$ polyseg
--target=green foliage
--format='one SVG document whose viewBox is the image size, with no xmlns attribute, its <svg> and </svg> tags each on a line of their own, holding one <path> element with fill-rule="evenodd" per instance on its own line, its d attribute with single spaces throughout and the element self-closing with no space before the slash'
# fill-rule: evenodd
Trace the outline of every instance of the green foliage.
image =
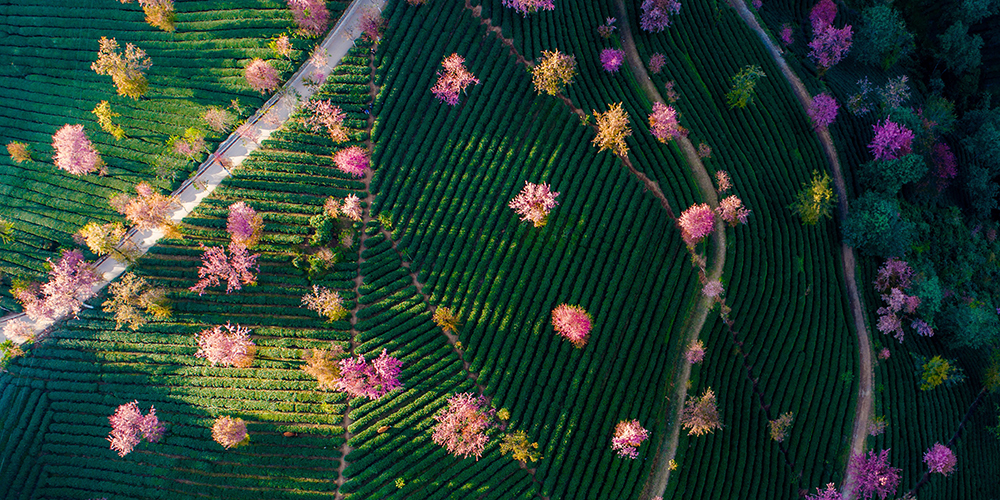
<svg viewBox="0 0 1000 500">
<path fill-rule="evenodd" d="M 921 317 L 930 324 L 933 324 L 933 318 L 937 316 L 941 309 L 944 293 L 941 286 L 939 277 L 935 275 L 930 277 L 924 276 L 916 280 L 908 291 L 913 295 L 918 296 L 921 300 L 919 311 Z"/>
<path fill-rule="evenodd" d="M 941 56 L 950 71 L 957 75 L 973 70 L 981 64 L 981 55 L 980 51 L 983 46 L 984 42 L 980 35 L 969 35 L 967 26 L 961 21 L 957 21 L 938 37 L 941 45 Z"/>
<path fill-rule="evenodd" d="M 973 164 L 974 165 L 966 165 L 966 174 L 967 180 L 965 188 L 968 195 L 970 204 L 976 217 L 982 220 L 988 219 L 994 209 L 998 208 L 997 201 L 997 195 L 1000 188 L 992 179 L 991 173 L 987 167 Z"/>
<path fill-rule="evenodd" d="M 997 345 L 1000 340 L 1000 321 L 995 309 L 989 305 L 975 301 L 967 304 L 963 301 L 946 307 L 943 317 L 953 333 L 952 342 L 956 347 L 966 347 L 976 349 Z"/>
<path fill-rule="evenodd" d="M 943 384 L 946 387 L 951 387 L 960 383 L 965 380 L 965 376 L 962 370 L 956 366 L 954 360 L 943 359 L 939 354 L 929 359 L 913 353 L 917 372 L 920 377 L 919 387 L 921 391 L 927 391 L 935 388 Z"/>
<path fill-rule="evenodd" d="M 928 168 L 922 156 L 915 154 L 910 154 L 897 159 L 887 160 L 874 160 L 862 165 L 860 175 L 863 186 L 878 192 L 887 197 L 894 197 L 905 184 L 918 181 L 926 174 Z"/>
<path fill-rule="evenodd" d="M 858 60 L 865 63 L 878 66 L 885 70 L 889 69 L 901 59 L 907 57 L 914 49 L 914 35 L 906 29 L 906 25 L 899 12 L 888 3 L 879 3 L 873 6 L 865 8 L 861 14 L 862 19 L 861 26 L 857 34 L 854 50 Z"/>
<path fill-rule="evenodd" d="M 1000 173 L 1000 108 L 992 109 L 979 109 L 967 111 L 963 116 L 960 125 L 959 130 L 965 137 L 961 139 L 961 143 L 965 150 L 972 154 L 975 159 L 987 168 L 990 176 Z"/>
<path fill-rule="evenodd" d="M 309 239 L 309 244 L 313 246 L 323 246 L 329 244 L 332 240 L 337 221 L 324 213 L 322 213 L 311 217 L 309 220 L 309 226 L 315 229 L 313 236 Z"/>
<path fill-rule="evenodd" d="M 895 199 L 890 199 L 869 190 L 853 202 L 848 216 L 843 225 L 843 232 L 845 240 L 848 244 L 863 252 L 880 257 L 904 256 L 909 249 L 913 230 L 912 224 L 901 216 L 898 203 Z"/>
<path fill-rule="evenodd" d="M 731 109 L 735 107 L 744 108 L 749 104 L 753 102 L 755 90 L 759 79 L 766 76 L 760 66 L 755 65 L 751 65 L 743 68 L 742 70 L 732 77 L 731 90 L 726 94 L 727 104 Z"/>
<path fill-rule="evenodd" d="M 831 217 L 832 208 L 837 202 L 836 195 L 833 191 L 829 174 L 825 172 L 820 176 L 818 171 L 813 170 L 812 181 L 805 184 L 802 190 L 798 192 L 795 202 L 789 208 L 802 219 L 803 225 L 815 225 L 822 219 Z"/>
<path fill-rule="evenodd" d="M 961 0 L 961 14 L 967 24 L 974 24 L 987 17 L 996 14 L 997 0 Z"/>
</svg>

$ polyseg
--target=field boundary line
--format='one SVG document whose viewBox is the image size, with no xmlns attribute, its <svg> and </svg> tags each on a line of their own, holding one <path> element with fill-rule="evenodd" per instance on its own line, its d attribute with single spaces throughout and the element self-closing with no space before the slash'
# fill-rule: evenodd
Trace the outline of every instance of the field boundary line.
<svg viewBox="0 0 1000 500">
<path fill-rule="evenodd" d="M 845 471 L 841 491 L 844 500 L 852 500 L 854 477 L 850 475 L 847 464 L 851 456 L 864 452 L 872 410 L 872 393 L 873 379 L 871 335 L 865 324 L 864 309 L 858 287 L 856 275 L 856 258 L 854 249 L 842 241 L 840 253 L 850 307 L 858 339 L 860 374 L 858 385 L 858 402 L 856 408 L 849 452 L 844 465 Z M 747 7 L 744 0 L 727 0 L 737 13 L 759 37 L 781 71 L 804 110 L 808 109 L 812 99 L 801 80 L 788 65 L 781 54 L 782 50 L 776 46 L 770 37 Z M 833 174 L 834 182 L 838 197 L 837 210 L 839 220 L 844 221 L 848 214 L 848 208 L 846 184 L 835 146 L 830 131 L 825 128 L 816 131 Z"/>
<path fill-rule="evenodd" d="M 652 459 L 651 469 L 639 498 L 647 500 L 664 494 L 670 475 L 670 465 L 676 455 L 680 431 L 680 417 L 687 392 L 687 387 L 691 372 L 691 364 L 683 361 L 682 349 L 671 362 L 672 367 L 680 366 L 680 371 L 668 387 L 674 390 L 667 415 L 670 430 L 662 437 L 657 447 L 658 451 Z M 619 18 L 623 20 L 620 26 L 620 35 L 626 59 L 641 89 L 651 102 L 666 102 L 649 76 L 636 48 L 624 0 L 615 0 L 615 6 Z M 680 149 L 705 201 L 714 209 L 719 205 L 718 196 L 712 180 L 691 141 L 684 135 L 674 141 Z M 700 294 L 700 298 L 682 326 L 684 346 L 696 342 L 705 324 L 709 312 L 714 303 L 710 297 Z M 725 226 L 721 220 L 717 220 L 712 236 L 714 251 L 711 270 L 706 274 L 709 281 L 720 281 L 725 264 L 726 244 Z"/>
<path fill-rule="evenodd" d="M 232 173 L 230 169 L 236 167 L 287 121 L 299 107 L 300 102 L 312 96 L 318 88 L 306 85 L 305 79 L 317 70 L 328 76 L 353 46 L 360 32 L 357 28 L 359 18 L 370 8 L 381 9 L 386 0 L 353 0 L 333 27 L 315 49 L 326 51 L 327 59 L 322 65 L 309 59 L 295 71 L 286 83 L 247 120 L 245 128 L 231 133 L 182 185 L 169 196 L 176 208 L 169 218 L 177 224 L 186 217 Z M 129 265 L 108 254 L 96 260 L 92 266 L 103 279 L 94 285 L 88 299 L 126 271 Z M 140 231 L 132 227 L 115 248 L 137 248 L 141 256 L 165 236 L 161 229 Z M 66 316 L 52 319 L 26 320 L 37 336 Z M 27 318 L 24 312 L 0 317 L 0 342 L 7 340 L 2 330 L 6 322 Z M 232 163 L 228 169 L 224 163 Z"/>
</svg>

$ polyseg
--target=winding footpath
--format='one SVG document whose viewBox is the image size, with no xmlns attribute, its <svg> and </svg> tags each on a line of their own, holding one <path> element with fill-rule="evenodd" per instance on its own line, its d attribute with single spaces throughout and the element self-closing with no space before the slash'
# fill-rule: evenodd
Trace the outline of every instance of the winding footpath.
<svg viewBox="0 0 1000 500">
<path fill-rule="evenodd" d="M 680 417 L 686 396 L 691 373 L 691 364 L 683 361 L 682 349 L 670 365 L 680 367 L 669 387 L 673 392 L 668 413 L 669 431 L 663 435 L 657 447 L 657 453 L 652 459 L 651 471 L 640 496 L 640 500 L 647 500 L 664 494 L 671 472 L 670 465 L 676 455 L 681 427 Z M 649 76 L 636 48 L 625 6 L 624 0 L 615 0 L 615 6 L 620 23 L 620 35 L 627 62 L 646 96 L 652 102 L 666 103 Z M 714 210 L 719 204 L 717 193 L 712 180 L 690 140 L 685 136 L 675 140 L 684 156 L 703 198 Z M 696 307 L 683 326 L 684 345 L 688 345 L 698 340 L 714 301 L 701 293 Z M 725 264 L 726 245 L 725 224 L 717 219 L 713 237 L 714 254 L 711 260 L 711 268 L 706 275 L 710 281 L 720 280 Z"/>
<path fill-rule="evenodd" d="M 318 87 L 305 84 L 316 71 L 327 76 L 347 53 L 361 32 L 358 26 L 361 16 L 370 9 L 380 9 L 386 0 L 353 0 L 334 27 L 317 47 L 316 51 L 325 51 L 327 58 L 322 64 L 309 60 L 299 68 L 277 93 L 273 96 L 247 120 L 246 125 L 223 141 L 214 153 L 200 165 L 196 173 L 171 194 L 175 208 L 169 219 L 178 224 L 186 217 L 231 174 L 230 168 L 238 167 L 251 153 L 259 148 L 259 144 L 284 124 L 299 106 L 300 101 L 308 100 Z M 107 255 L 94 262 L 94 268 L 102 280 L 93 286 L 90 297 L 94 295 L 126 270 L 129 263 Z M 117 248 L 136 248 L 143 255 L 165 235 L 161 230 L 132 231 L 128 232 Z M 62 318 L 31 320 L 22 312 L 0 318 L 0 342 L 4 342 L 3 328 L 8 321 L 22 320 L 32 327 L 37 336 Z"/>
<path fill-rule="evenodd" d="M 863 453 L 872 411 L 872 394 L 873 378 L 871 336 L 864 322 L 864 309 L 861 302 L 856 276 L 855 254 L 853 248 L 842 242 L 840 251 L 848 297 L 858 339 L 860 363 L 860 372 L 857 403 L 852 433 L 850 451 L 847 460 L 853 455 Z M 786 63 L 780 50 L 760 25 L 752 12 L 748 9 L 744 0 L 727 0 L 737 13 L 760 38 L 794 92 L 805 112 L 808 108 L 812 99 L 802 82 Z M 822 128 L 817 133 L 832 172 L 838 198 L 837 209 L 839 220 L 844 221 L 848 215 L 847 191 L 843 173 L 832 138 L 828 130 Z M 845 463 L 845 478 L 840 488 L 844 500 L 852 500 L 854 479 Z"/>
</svg>

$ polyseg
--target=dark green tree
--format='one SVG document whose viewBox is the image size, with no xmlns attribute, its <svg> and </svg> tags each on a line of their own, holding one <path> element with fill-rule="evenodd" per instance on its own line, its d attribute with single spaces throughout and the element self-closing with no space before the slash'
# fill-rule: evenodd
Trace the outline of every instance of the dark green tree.
<svg viewBox="0 0 1000 500">
<path fill-rule="evenodd" d="M 905 23 L 898 10 L 893 8 L 887 3 L 880 3 L 864 9 L 861 14 L 862 22 L 854 44 L 855 54 L 860 62 L 878 66 L 886 70 L 911 53 L 915 46 L 913 34 L 907 30 Z"/>
<path fill-rule="evenodd" d="M 904 256 L 909 249 L 913 231 L 913 225 L 901 215 L 897 200 L 869 191 L 859 197 L 852 203 L 850 212 L 843 224 L 843 233 L 845 241 L 851 246 L 868 254 L 883 257 Z"/>
<path fill-rule="evenodd" d="M 976 69 L 981 64 L 981 55 L 980 51 L 984 44 L 982 37 L 978 35 L 969 35 L 967 26 L 961 21 L 957 21 L 942 34 L 938 36 L 941 46 L 940 58 L 944 61 L 948 69 L 956 75 L 960 75 L 968 71 Z"/>
</svg>

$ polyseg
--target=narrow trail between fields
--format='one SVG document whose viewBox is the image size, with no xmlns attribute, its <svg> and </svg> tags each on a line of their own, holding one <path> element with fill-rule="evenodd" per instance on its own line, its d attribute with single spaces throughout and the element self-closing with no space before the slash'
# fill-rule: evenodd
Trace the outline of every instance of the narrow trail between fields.
<svg viewBox="0 0 1000 500">
<path fill-rule="evenodd" d="M 858 399 L 853 426 L 850 451 L 845 462 L 845 478 L 841 487 L 841 492 L 844 500 L 851 500 L 854 480 L 853 476 L 848 475 L 847 460 L 853 455 L 863 453 L 865 446 L 872 409 L 872 395 L 873 375 L 871 337 L 864 320 L 864 309 L 861 302 L 856 276 L 855 254 L 853 249 L 845 243 L 841 243 L 841 258 L 850 306 L 859 342 L 860 373 L 858 392 Z M 728 0 L 730 4 L 751 29 L 755 31 L 762 41 L 765 47 L 781 70 L 805 112 L 811 103 L 811 97 L 802 82 L 786 63 L 782 55 L 782 51 L 776 46 L 747 7 L 744 0 Z M 844 176 L 832 138 L 828 130 L 824 129 L 817 133 L 832 172 L 838 198 L 837 211 L 839 220 L 844 221 L 848 215 L 847 191 Z"/>
<path fill-rule="evenodd" d="M 428 311 L 433 315 L 437 309 L 430 299 L 429 295 L 423 289 L 424 285 L 418 278 L 418 273 L 413 267 L 412 262 L 407 259 L 390 230 L 379 224 L 379 233 L 390 243 L 393 250 L 399 258 L 401 265 L 406 271 L 413 285 Z M 479 395 L 486 399 L 490 406 L 493 402 L 492 397 L 486 393 L 486 388 L 479 383 L 479 374 L 471 370 L 471 364 L 465 359 L 463 351 L 459 347 L 459 337 L 454 333 L 439 327 L 453 351 L 458 357 L 461 362 L 466 378 L 473 382 Z M 378 220 L 372 217 L 370 212 L 374 197 L 370 189 L 370 182 L 374 172 L 369 168 L 363 180 L 365 187 L 366 197 L 362 200 L 365 204 L 364 214 L 362 219 L 363 227 L 367 227 L 370 222 Z M 369 82 L 371 102 L 375 100 L 381 88 L 374 83 L 376 69 L 373 51 L 370 57 L 371 78 Z M 532 481 L 536 486 L 536 496 L 542 500 L 550 500 L 545 496 L 541 495 L 540 491 L 542 484 L 536 477 L 536 469 L 527 467 L 525 463 L 520 463 L 520 467 L 531 475 Z M 364 142 L 370 156 L 373 152 L 373 144 L 370 134 L 376 116 L 370 113 L 366 129 L 369 138 Z M 358 292 L 362 280 L 360 266 L 364 261 L 359 252 L 359 272 L 354 292 Z M 359 303 L 352 311 L 352 350 L 354 334 L 353 326 L 356 321 L 356 314 L 360 307 Z M 362 230 L 362 252 L 363 250 L 366 231 Z M 351 447 L 345 442 L 344 448 L 349 451 Z M 341 498 L 339 491 L 337 498 Z"/>
<path fill-rule="evenodd" d="M 670 466 L 676 455 L 681 427 L 680 417 L 686 396 L 692 366 L 683 359 L 683 348 L 671 362 L 674 369 L 679 369 L 667 389 L 673 391 L 667 415 L 669 431 L 662 435 L 656 447 L 657 453 L 652 459 L 651 471 L 639 499 L 646 500 L 664 495 L 671 471 Z M 615 0 L 615 6 L 618 18 L 622 20 L 619 34 L 628 64 L 641 88 L 651 102 L 667 102 L 660 94 L 649 76 L 638 52 L 631 31 L 624 0 Z M 713 209 L 719 206 L 718 196 L 712 180 L 691 141 L 685 136 L 674 141 L 680 149 L 704 199 Z M 714 303 L 712 299 L 700 293 L 698 302 L 685 321 L 681 329 L 683 341 L 685 346 L 697 341 L 706 321 L 710 310 Z M 707 274 L 707 280 L 720 281 L 725 264 L 726 243 L 725 224 L 718 219 L 712 238 L 715 252 L 711 261 L 711 267 Z"/>
<path fill-rule="evenodd" d="M 386 0 L 353 0 L 337 22 L 315 50 L 325 50 L 328 57 L 322 64 L 309 60 L 297 69 L 281 89 L 250 117 L 240 131 L 232 134 L 200 165 L 195 174 L 170 195 L 176 208 L 169 219 L 178 224 L 221 184 L 243 160 L 260 147 L 260 143 L 281 127 L 298 107 L 299 98 L 306 102 L 318 88 L 305 83 L 317 70 L 327 76 L 353 46 L 360 33 L 358 26 L 360 18 L 368 9 L 380 9 Z M 93 265 L 103 279 L 92 287 L 92 294 L 97 293 L 126 270 L 129 262 L 107 255 L 97 260 Z M 136 248 L 141 256 L 165 236 L 162 230 L 137 231 L 131 228 L 116 248 Z M 62 318 L 31 320 L 22 312 L 0 318 L 0 342 L 6 340 L 1 330 L 8 321 L 21 320 L 32 326 L 37 335 Z"/>
</svg>

